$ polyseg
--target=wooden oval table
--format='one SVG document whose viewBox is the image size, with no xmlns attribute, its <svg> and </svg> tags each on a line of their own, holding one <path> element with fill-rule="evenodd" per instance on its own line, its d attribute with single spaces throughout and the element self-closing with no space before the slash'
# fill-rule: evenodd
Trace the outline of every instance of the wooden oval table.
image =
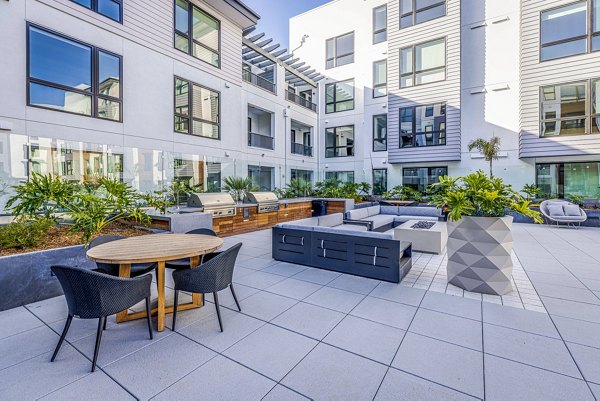
<svg viewBox="0 0 600 401">
<path fill-rule="evenodd" d="M 158 307 L 152 310 L 152 314 L 157 316 L 159 332 L 164 330 L 165 313 L 173 313 L 173 306 L 165 308 L 165 262 L 183 258 L 190 258 L 190 267 L 198 266 L 202 255 L 216 251 L 223 246 L 223 239 L 207 235 L 181 234 L 155 234 L 123 239 L 99 245 L 87 251 L 86 256 L 91 260 L 98 262 L 119 265 L 119 277 L 130 277 L 131 265 L 137 263 L 157 262 Z M 146 317 L 146 311 L 130 313 L 126 310 L 117 314 L 117 323 Z M 179 305 L 178 311 L 202 307 L 203 303 L 202 294 L 193 294 L 191 303 Z"/>
</svg>

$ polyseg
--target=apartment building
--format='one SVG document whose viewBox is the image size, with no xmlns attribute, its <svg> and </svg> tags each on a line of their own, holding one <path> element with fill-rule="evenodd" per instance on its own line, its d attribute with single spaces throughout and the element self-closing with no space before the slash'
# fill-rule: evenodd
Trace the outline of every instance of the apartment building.
<svg viewBox="0 0 600 401">
<path fill-rule="evenodd" d="M 468 143 L 476 138 L 500 137 L 502 145 L 498 160 L 494 162 L 494 174 L 505 179 L 519 189 L 526 184 L 537 183 L 547 195 L 562 197 L 574 193 L 592 197 L 600 197 L 599 98 L 600 16 L 600 0 L 554 1 L 407 0 L 378 1 L 335 0 L 290 20 L 290 46 L 295 47 L 305 38 L 304 45 L 295 53 L 308 63 L 320 68 L 327 77 L 320 82 L 320 133 L 327 142 L 327 127 L 355 124 L 353 142 L 360 148 L 351 153 L 323 154 L 320 162 L 321 174 L 354 168 L 354 174 L 344 173 L 357 181 L 387 176 L 387 186 L 403 184 L 423 190 L 442 174 L 459 175 L 488 167 L 479 152 L 468 152 Z M 354 105 L 327 114 L 328 90 L 333 84 L 337 97 L 353 99 Z M 370 120 L 382 110 L 387 110 L 378 122 L 387 122 L 385 130 Z M 380 153 L 368 151 L 383 142 L 387 143 Z M 386 65 L 387 74 L 380 73 L 377 66 Z M 374 99 L 372 94 L 384 92 L 386 96 Z M 354 91 L 344 90 L 349 81 Z M 385 26 L 381 23 L 382 13 L 387 21 Z M 348 144 L 336 136 L 336 143 Z"/>
<path fill-rule="evenodd" d="M 73 181 L 86 182 L 101 174 L 120 179 L 143 191 L 157 190 L 175 181 L 183 181 L 203 191 L 219 191 L 226 176 L 249 176 L 263 191 L 283 186 L 294 176 L 310 177 L 317 168 L 317 157 L 313 155 L 312 142 L 317 126 L 316 106 L 306 99 L 289 95 L 287 65 L 274 63 L 268 68 L 250 63 L 252 42 L 244 36 L 260 17 L 238 0 L 179 0 L 148 3 L 138 0 L 24 0 L 0 2 L 0 89 L 0 206 L 10 195 L 9 187 L 37 172 L 59 175 Z M 302 74 L 298 74 L 291 85 L 305 91 Z"/>
</svg>

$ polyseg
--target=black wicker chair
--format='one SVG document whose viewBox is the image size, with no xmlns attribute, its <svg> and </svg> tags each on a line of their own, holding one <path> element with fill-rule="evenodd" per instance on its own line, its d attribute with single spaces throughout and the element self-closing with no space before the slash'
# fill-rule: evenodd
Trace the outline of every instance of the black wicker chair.
<svg viewBox="0 0 600 401">
<path fill-rule="evenodd" d="M 127 309 L 143 300 L 146 302 L 147 322 L 150 339 L 153 339 L 153 334 L 150 317 L 150 286 L 153 279 L 149 274 L 135 278 L 120 278 L 76 267 L 58 266 L 52 266 L 51 270 L 57 277 L 62 287 L 68 306 L 68 317 L 64 328 L 51 360 L 54 361 L 63 343 L 74 316 L 83 319 L 99 319 L 94 353 L 91 372 L 95 371 L 102 333 L 106 321 L 106 317 Z"/>
<path fill-rule="evenodd" d="M 177 270 L 186 269 L 190 269 L 190 258 L 175 259 L 177 260 L 168 261 L 165 263 L 165 267 L 171 269 Z M 204 228 L 200 228 L 202 229 L 197 229 L 186 232 L 185 234 L 208 235 L 217 237 L 217 233 L 210 229 Z M 201 256 L 201 264 L 211 259 L 221 252 L 216 252 L 207 254 Z"/>
<path fill-rule="evenodd" d="M 148 263 L 131 264 L 131 270 L 130 277 L 137 277 L 141 275 L 150 273 L 157 267 L 157 263 Z M 119 276 L 119 264 L 111 264 L 96 262 L 97 267 L 96 271 L 114 276 Z M 102 244 L 126 238 L 125 237 L 116 235 L 103 235 L 93 239 L 88 246 L 89 249 Z"/>
<path fill-rule="evenodd" d="M 173 276 L 175 287 L 173 321 L 173 331 L 175 331 L 179 290 L 194 293 L 213 293 L 215 305 L 219 322 L 221 332 L 223 331 L 223 327 L 221 318 L 219 301 L 217 292 L 229 287 L 231 291 L 238 309 L 241 313 L 241 308 L 235 293 L 232 282 L 233 271 L 235 266 L 235 262 L 242 244 L 240 242 L 234 246 L 210 259 L 199 266 L 192 269 L 187 269 L 177 270 L 173 272 Z"/>
</svg>

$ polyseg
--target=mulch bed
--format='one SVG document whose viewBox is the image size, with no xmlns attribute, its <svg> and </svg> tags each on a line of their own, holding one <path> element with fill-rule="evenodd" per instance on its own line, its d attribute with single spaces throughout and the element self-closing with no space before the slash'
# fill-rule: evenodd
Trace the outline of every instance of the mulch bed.
<svg viewBox="0 0 600 401">
<path fill-rule="evenodd" d="M 56 226 L 49 229 L 45 239 L 39 246 L 32 247 L 21 249 L 14 248 L 10 249 L 0 249 L 0 256 L 6 256 L 44 250 L 73 246 L 82 244 L 81 234 L 70 232 L 68 227 L 64 226 Z M 114 223 L 99 235 L 119 235 L 127 237 L 131 237 L 151 234 L 150 231 L 135 228 L 129 225 L 118 223 Z"/>
</svg>

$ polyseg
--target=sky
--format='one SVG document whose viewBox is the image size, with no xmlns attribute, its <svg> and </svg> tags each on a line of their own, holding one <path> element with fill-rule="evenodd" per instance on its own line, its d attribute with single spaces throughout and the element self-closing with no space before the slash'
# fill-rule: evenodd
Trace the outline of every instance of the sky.
<svg viewBox="0 0 600 401">
<path fill-rule="evenodd" d="M 330 0 L 243 0 L 241 1 L 259 14 L 261 18 L 257 27 L 257 33 L 264 32 L 270 37 L 274 38 L 274 43 L 279 42 L 284 49 L 288 47 L 288 33 L 289 18 L 326 3 Z"/>
</svg>

